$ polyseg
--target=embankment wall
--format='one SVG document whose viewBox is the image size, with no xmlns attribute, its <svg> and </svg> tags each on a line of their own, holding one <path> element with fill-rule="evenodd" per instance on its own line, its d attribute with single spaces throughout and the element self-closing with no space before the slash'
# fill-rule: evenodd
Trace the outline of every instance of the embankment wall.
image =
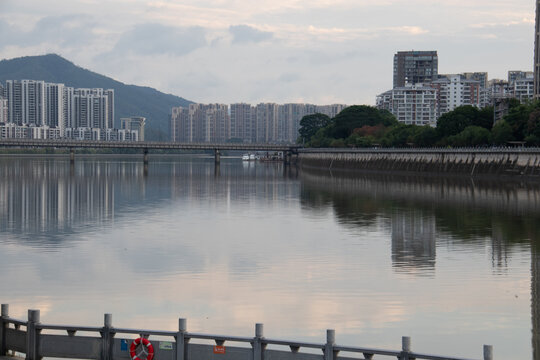
<svg viewBox="0 0 540 360">
<path fill-rule="evenodd" d="M 349 149 L 303 149 L 299 151 L 299 161 L 302 167 L 338 170 L 353 170 L 382 173 L 433 174 L 464 176 L 517 176 L 540 177 L 540 148 L 521 148 L 517 149 Z"/>
</svg>

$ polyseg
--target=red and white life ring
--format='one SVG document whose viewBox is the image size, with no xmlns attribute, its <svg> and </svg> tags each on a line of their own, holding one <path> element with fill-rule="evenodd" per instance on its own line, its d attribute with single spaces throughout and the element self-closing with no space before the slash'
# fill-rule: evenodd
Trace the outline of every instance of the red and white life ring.
<svg viewBox="0 0 540 360">
<path fill-rule="evenodd" d="M 130 349 L 130 356 L 132 360 L 152 360 L 154 355 L 154 350 L 153 346 L 149 341 L 148 339 L 139 337 L 141 338 L 139 338 L 135 339 L 131 344 Z M 146 353 L 146 357 L 140 357 L 141 353 L 140 351 L 137 355 L 136 351 L 139 344 L 141 344 L 142 342 L 142 346 L 147 350 L 145 352 L 143 349 L 142 353 Z"/>
</svg>

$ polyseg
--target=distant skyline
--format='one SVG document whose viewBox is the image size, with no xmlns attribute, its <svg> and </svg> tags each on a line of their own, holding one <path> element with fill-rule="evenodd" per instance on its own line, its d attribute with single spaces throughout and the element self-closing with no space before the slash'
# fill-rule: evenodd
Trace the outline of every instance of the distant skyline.
<svg viewBox="0 0 540 360">
<path fill-rule="evenodd" d="M 535 1 L 530 0 L 492 1 L 481 0 L 473 1 L 381 0 L 376 2 L 364 0 L 263 0 L 258 2 L 233 0 L 165 1 L 119 0 L 102 1 L 90 0 L 71 1 L 0 0 L 0 58 L 7 59 L 15 57 L 56 53 L 83 67 L 126 83 L 152 87 L 199 103 L 272 102 L 280 103 L 301 102 L 320 104 L 340 103 L 374 105 L 376 95 L 392 87 L 393 55 L 399 50 L 437 50 L 439 58 L 439 74 L 475 71 L 487 71 L 490 78 L 506 78 L 508 70 L 533 71 Z"/>
</svg>

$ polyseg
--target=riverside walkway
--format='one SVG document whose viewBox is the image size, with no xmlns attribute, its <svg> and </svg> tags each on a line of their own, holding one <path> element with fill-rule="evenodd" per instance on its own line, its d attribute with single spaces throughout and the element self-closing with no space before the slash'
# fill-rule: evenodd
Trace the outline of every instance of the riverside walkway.
<svg viewBox="0 0 540 360">
<path fill-rule="evenodd" d="M 187 332 L 187 320 L 180 317 L 177 331 L 161 331 L 112 327 L 112 314 L 105 314 L 103 327 L 54 325 L 42 323 L 39 310 L 28 310 L 28 320 L 10 318 L 8 304 L 2 304 L 0 320 L 0 357 L 4 360 L 14 360 L 6 356 L 14 351 L 16 355 L 25 354 L 25 360 L 39 360 L 44 357 L 76 359 L 125 360 L 151 360 L 153 356 L 157 360 L 335 360 L 386 359 L 391 358 L 401 360 L 423 359 L 430 360 L 473 360 L 447 356 L 425 354 L 412 351 L 410 337 L 401 337 L 402 346 L 400 350 L 388 350 L 354 346 L 344 346 L 336 344 L 335 330 L 326 330 L 326 343 L 312 343 L 266 338 L 263 331 L 263 324 L 255 324 L 255 337 L 245 337 L 229 335 L 215 335 Z M 493 360 L 493 350 L 491 345 L 483 345 L 483 360 Z M 134 357 L 131 351 L 135 349 L 134 338 L 147 344 L 146 351 L 137 349 L 138 355 Z"/>
</svg>

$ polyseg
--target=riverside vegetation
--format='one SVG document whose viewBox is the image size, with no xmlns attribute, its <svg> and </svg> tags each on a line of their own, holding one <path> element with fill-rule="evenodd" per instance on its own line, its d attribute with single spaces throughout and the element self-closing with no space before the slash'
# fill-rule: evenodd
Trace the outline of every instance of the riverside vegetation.
<svg viewBox="0 0 540 360">
<path fill-rule="evenodd" d="M 444 114 L 438 119 L 436 127 L 411 125 L 406 125 L 398 122 L 393 114 L 386 110 L 380 110 L 372 106 L 358 105 L 347 107 L 333 118 L 320 114 L 307 115 L 301 118 L 298 142 L 308 147 L 371 147 L 375 146 L 390 147 L 435 147 L 500 146 L 514 141 L 521 142 L 529 146 L 540 146 L 540 101 L 533 101 L 522 103 L 515 99 L 511 99 L 509 105 L 509 113 L 493 125 L 493 107 L 488 107 L 481 109 L 471 106 L 461 106 L 450 112 Z"/>
</svg>

